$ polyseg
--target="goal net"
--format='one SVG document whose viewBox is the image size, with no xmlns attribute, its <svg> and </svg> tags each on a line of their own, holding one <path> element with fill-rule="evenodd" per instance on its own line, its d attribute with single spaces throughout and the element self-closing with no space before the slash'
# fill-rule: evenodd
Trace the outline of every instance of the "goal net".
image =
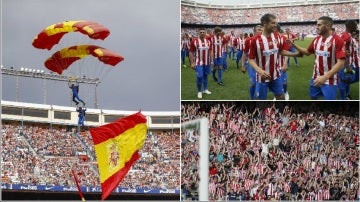
<svg viewBox="0 0 360 202">
<path fill-rule="evenodd" d="M 181 149 L 182 157 L 182 174 L 181 179 L 186 183 L 189 178 L 194 179 L 198 179 L 194 181 L 199 183 L 197 184 L 188 184 L 185 189 L 187 193 L 181 192 L 181 199 L 186 200 L 190 196 L 192 200 L 207 201 L 209 197 L 208 193 L 209 175 L 209 120 L 206 118 L 202 118 L 182 123 L 181 125 L 182 145 L 182 151 Z M 188 148 L 192 146 L 192 154 L 188 156 L 193 159 L 189 160 L 191 161 L 186 160 L 186 164 L 183 158 L 185 156 L 183 152 L 189 152 L 184 148 Z"/>
</svg>

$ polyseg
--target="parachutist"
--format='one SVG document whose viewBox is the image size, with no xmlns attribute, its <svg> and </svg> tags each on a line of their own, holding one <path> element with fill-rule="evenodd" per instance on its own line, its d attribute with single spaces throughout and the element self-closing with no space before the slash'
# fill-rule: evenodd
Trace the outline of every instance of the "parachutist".
<svg viewBox="0 0 360 202">
<path fill-rule="evenodd" d="M 76 84 L 72 83 L 73 84 L 69 85 L 69 88 L 73 89 L 72 90 L 72 101 L 75 102 L 76 106 L 77 105 L 80 103 L 78 102 L 82 102 L 85 107 L 85 102 L 81 99 L 80 98 L 78 94 L 79 92 L 79 85 L 77 82 Z"/>
<path fill-rule="evenodd" d="M 84 120 L 86 113 L 86 108 L 78 107 L 76 111 L 79 113 L 78 116 L 79 117 L 78 121 L 78 125 L 84 126 Z"/>
</svg>

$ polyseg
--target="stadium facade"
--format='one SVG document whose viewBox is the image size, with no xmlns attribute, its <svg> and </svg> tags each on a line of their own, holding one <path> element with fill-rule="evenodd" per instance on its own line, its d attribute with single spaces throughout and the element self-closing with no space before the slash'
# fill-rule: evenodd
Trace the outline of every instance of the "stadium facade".
<svg viewBox="0 0 360 202">
<path fill-rule="evenodd" d="M 78 121 L 78 114 L 75 107 L 71 107 L 52 105 L 7 101 L 1 100 L 1 114 L 2 124 L 12 124 L 20 127 L 19 129 L 26 127 L 33 124 L 44 126 L 48 128 L 66 127 L 71 128 L 76 128 Z M 1 188 L 3 200 L 12 200 L 27 199 L 31 200 L 72 199 L 78 199 L 77 190 L 76 186 L 63 184 L 53 185 L 55 184 L 33 183 L 23 183 L 19 182 L 7 183 L 2 182 Z M 142 200 L 146 199 L 159 200 L 175 200 L 179 199 L 180 189 L 172 187 L 170 188 L 165 187 L 151 188 L 139 188 L 119 186 L 114 190 L 113 194 L 109 198 L 110 200 L 129 199 Z M 172 134 L 179 134 L 180 126 L 180 111 L 165 111 L 161 112 L 141 111 L 147 118 L 148 131 L 155 133 L 168 132 Z M 87 113 L 85 119 L 85 128 L 95 127 L 109 123 L 117 119 L 138 112 L 136 111 L 127 111 L 115 110 L 95 109 L 87 108 Z M 100 199 L 101 186 L 90 186 L 86 185 L 81 187 L 87 199 Z M 69 159 L 73 158 L 76 159 L 83 155 L 87 155 L 91 160 L 90 164 L 95 161 L 93 152 L 87 152 L 81 155 L 70 156 Z M 64 159 L 68 157 L 46 155 L 43 159 L 48 159 L 55 158 Z M 2 162 L 2 171 L 4 171 L 4 163 L 13 163 L 9 161 Z M 130 173 L 135 172 L 140 172 L 137 170 L 130 170 Z M 163 163 L 173 161 L 164 159 Z M 150 155 L 146 152 L 141 155 Z M 3 144 L 7 142 L 2 139 Z M 36 157 L 40 154 L 34 154 Z"/>
<path fill-rule="evenodd" d="M 8 120 L 24 122 L 33 122 L 54 124 L 67 125 L 77 125 L 78 119 L 78 114 L 75 107 L 68 107 L 62 106 L 27 103 L 7 101 L 2 100 L 1 103 L 2 110 L 1 115 L 1 120 Z M 146 117 L 148 121 L 148 129 L 180 129 L 180 111 L 155 112 L 147 111 L 141 111 Z M 87 126 L 94 127 L 106 124 L 116 120 L 117 119 L 134 113 L 137 111 L 104 110 L 106 109 L 95 109 L 87 108 L 87 112 L 85 122 Z"/>
</svg>

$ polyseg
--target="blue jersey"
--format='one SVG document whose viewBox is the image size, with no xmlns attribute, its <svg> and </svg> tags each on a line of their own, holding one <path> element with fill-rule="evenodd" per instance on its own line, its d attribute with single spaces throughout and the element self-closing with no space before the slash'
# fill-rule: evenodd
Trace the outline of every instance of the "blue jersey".
<svg viewBox="0 0 360 202">
<path fill-rule="evenodd" d="M 79 91 L 79 86 L 73 86 L 72 89 L 73 94 L 77 94 Z"/>
</svg>

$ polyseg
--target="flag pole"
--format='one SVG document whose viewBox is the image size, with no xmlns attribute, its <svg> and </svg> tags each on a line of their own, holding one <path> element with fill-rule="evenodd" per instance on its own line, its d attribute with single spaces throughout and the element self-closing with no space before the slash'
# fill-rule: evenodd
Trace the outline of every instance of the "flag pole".
<svg viewBox="0 0 360 202">
<path fill-rule="evenodd" d="M 74 171 L 73 169 L 72 172 L 72 173 L 77 186 L 78 192 L 83 202 L 84 200 L 85 202 L 85 199 L 81 190 L 78 180 L 77 176 Z"/>
</svg>

